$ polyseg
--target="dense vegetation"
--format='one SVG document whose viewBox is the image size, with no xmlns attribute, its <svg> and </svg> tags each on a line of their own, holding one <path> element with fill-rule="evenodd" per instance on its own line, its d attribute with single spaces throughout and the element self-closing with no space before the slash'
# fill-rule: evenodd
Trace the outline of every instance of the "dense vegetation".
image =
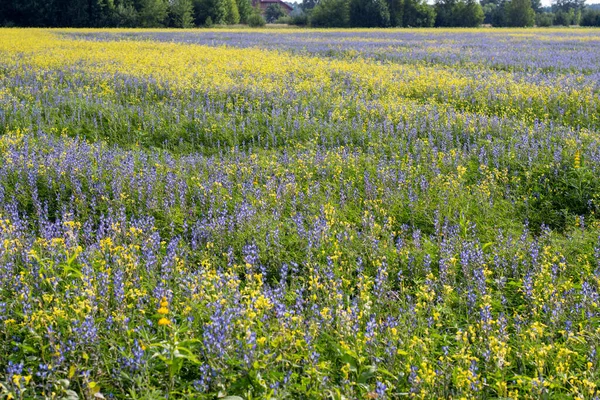
<svg viewBox="0 0 600 400">
<path fill-rule="evenodd" d="M 259 8 L 253 9 L 250 0 L 3 0 L 0 4 L 0 25 L 34 27 L 165 27 L 188 28 L 196 26 L 247 24 L 253 27 L 263 26 L 267 22 L 320 27 L 476 27 L 484 23 L 504 27 L 519 27 L 565 25 L 600 26 L 599 11 L 585 7 L 584 0 L 557 0 L 550 10 L 543 9 L 539 0 L 480 0 L 436 0 L 432 6 L 424 0 L 303 0 L 288 17 L 278 4 L 271 4 L 263 13 Z"/>
<path fill-rule="evenodd" d="M 330 398 L 595 398 L 599 395 L 600 293 L 600 34 L 594 30 L 192 30 L 43 30 L 5 29 L 0 31 L 0 398 L 133 398 Z"/>
</svg>

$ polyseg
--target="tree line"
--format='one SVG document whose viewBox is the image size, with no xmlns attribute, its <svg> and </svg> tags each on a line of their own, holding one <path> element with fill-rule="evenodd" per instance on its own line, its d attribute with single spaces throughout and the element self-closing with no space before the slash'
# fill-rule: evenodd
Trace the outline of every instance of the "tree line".
<svg viewBox="0 0 600 400">
<path fill-rule="evenodd" d="M 290 16 L 286 16 L 277 5 L 270 5 L 264 13 L 259 9 L 252 7 L 251 0 L 0 0 L 0 24 L 7 26 L 68 27 L 172 27 L 183 28 L 241 23 L 259 27 L 268 22 L 275 22 L 322 27 L 476 27 L 485 23 L 493 26 L 512 27 L 567 25 L 600 26 L 600 9 L 585 6 L 585 0 L 555 0 L 551 8 L 543 8 L 539 0 L 435 0 L 435 4 L 428 4 L 426 0 L 305 0 L 297 6 Z"/>
<path fill-rule="evenodd" d="M 7 26 L 46 27 L 169 27 L 186 28 L 216 24 L 229 24 L 248 23 L 260 12 L 252 7 L 250 0 L 0 0 L 0 24 Z"/>
<path fill-rule="evenodd" d="M 565 25 L 600 26 L 600 10 L 585 5 L 585 0 L 556 0 L 550 10 L 542 8 L 540 0 L 457 0 L 437 0 L 431 5 L 424 0 L 303 0 L 302 8 L 305 14 L 291 18 L 292 22 L 320 27 L 475 27 L 485 24 L 498 27 L 519 27 Z"/>
</svg>

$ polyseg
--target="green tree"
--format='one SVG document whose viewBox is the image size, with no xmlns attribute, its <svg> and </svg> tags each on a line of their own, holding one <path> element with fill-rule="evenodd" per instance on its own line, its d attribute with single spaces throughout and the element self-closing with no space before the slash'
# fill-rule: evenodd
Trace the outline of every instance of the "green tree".
<svg viewBox="0 0 600 400">
<path fill-rule="evenodd" d="M 226 24 L 231 24 L 229 25 L 238 24 L 240 20 L 240 16 L 236 0 L 227 0 L 227 13 L 225 19 Z"/>
<path fill-rule="evenodd" d="M 511 0 L 507 5 L 507 13 L 506 18 L 508 26 L 515 27 L 529 27 L 535 25 L 535 13 L 531 5 L 531 0 Z"/>
<path fill-rule="evenodd" d="M 536 25 L 540 27 L 548 27 L 552 26 L 554 19 L 554 14 L 546 12 L 542 13 L 540 13 L 536 14 Z"/>
<path fill-rule="evenodd" d="M 592 10 L 588 9 L 583 12 L 580 23 L 581 26 L 600 26 L 600 11 L 598 10 Z"/>
<path fill-rule="evenodd" d="M 164 26 L 164 24 L 168 17 L 168 7 L 167 3 L 163 0 L 140 0 L 139 19 L 139 25 L 142 27 L 160 27 Z"/>
<path fill-rule="evenodd" d="M 390 13 L 387 3 L 383 0 L 350 0 L 349 9 L 349 17 L 350 25 L 356 27 L 388 27 L 390 24 Z"/>
<path fill-rule="evenodd" d="M 261 9 L 259 7 L 255 7 L 252 12 L 250 16 L 248 18 L 248 25 L 252 27 L 260 27 L 265 26 L 266 22 L 261 13 Z"/>
<path fill-rule="evenodd" d="M 387 0 L 387 4 L 389 12 L 390 18 L 390 26 L 403 26 L 403 16 L 404 0 Z"/>
<path fill-rule="evenodd" d="M 457 26 L 472 27 L 478 27 L 483 23 L 484 17 L 483 11 L 481 5 L 475 0 L 467 0 L 464 2 L 459 2 L 459 11 L 457 16 L 457 20 L 462 20 L 462 24 L 458 23 Z"/>
<path fill-rule="evenodd" d="M 580 11 L 584 9 L 585 5 L 585 0 L 554 0 L 552 6 L 553 11 L 557 12 L 559 11 L 568 12 L 572 9 L 574 13 L 579 10 Z"/>
<path fill-rule="evenodd" d="M 97 27 L 114 26 L 115 24 L 115 4 L 113 0 L 89 0 L 88 14 L 89 16 L 89 22 L 87 26 Z"/>
<path fill-rule="evenodd" d="M 214 24 L 221 25 L 226 24 L 228 17 L 230 4 L 229 0 L 215 0 L 211 2 L 212 7 L 209 12 L 209 16 L 211 16 Z"/>
<path fill-rule="evenodd" d="M 89 5 L 87 0 L 53 0 L 51 7 L 52 10 L 49 16 L 52 21 L 49 25 L 61 27 L 85 27 L 90 26 Z"/>
<path fill-rule="evenodd" d="M 481 5 L 475 0 L 437 0 L 435 5 L 436 13 L 436 18 L 435 25 L 442 27 L 478 27 L 484 20 L 484 14 Z"/>
<path fill-rule="evenodd" d="M 435 5 L 436 17 L 435 26 L 454 26 L 454 10 L 456 6 L 457 0 L 436 0 Z"/>
<path fill-rule="evenodd" d="M 315 8 L 320 2 L 319 0 L 303 0 L 300 6 L 305 12 L 307 12 Z"/>
<path fill-rule="evenodd" d="M 285 15 L 279 4 L 271 4 L 266 8 L 265 13 L 265 18 L 268 23 L 272 23 L 274 22 L 281 17 Z"/>
<path fill-rule="evenodd" d="M 239 22 L 244 24 L 248 23 L 248 19 L 252 13 L 253 11 L 252 5 L 250 0 L 237 0 L 237 6 L 239 14 Z"/>
<path fill-rule="evenodd" d="M 139 15 L 133 4 L 132 0 L 120 0 L 115 3 L 115 26 L 120 27 L 133 27 L 138 26 Z"/>
<path fill-rule="evenodd" d="M 575 17 L 576 17 L 574 9 L 571 9 L 567 11 L 560 10 L 555 13 L 554 22 L 555 25 L 559 25 L 568 26 L 575 24 Z"/>
<path fill-rule="evenodd" d="M 310 18 L 309 18 L 311 26 L 318 27 L 349 27 L 349 5 L 347 0 L 321 0 L 314 8 L 310 14 Z"/>
<path fill-rule="evenodd" d="M 169 7 L 170 25 L 174 27 L 181 28 L 188 28 L 193 27 L 194 23 L 193 12 L 193 5 L 191 0 L 171 0 Z"/>
<path fill-rule="evenodd" d="M 402 26 L 407 27 L 430 27 L 434 26 L 435 20 L 435 9 L 423 0 L 404 0 L 403 5 L 403 21 Z"/>
<path fill-rule="evenodd" d="M 195 25 L 200 26 L 204 26 L 208 17 L 211 17 L 212 22 L 212 16 L 213 0 L 193 0 L 193 13 L 194 21 Z"/>
</svg>

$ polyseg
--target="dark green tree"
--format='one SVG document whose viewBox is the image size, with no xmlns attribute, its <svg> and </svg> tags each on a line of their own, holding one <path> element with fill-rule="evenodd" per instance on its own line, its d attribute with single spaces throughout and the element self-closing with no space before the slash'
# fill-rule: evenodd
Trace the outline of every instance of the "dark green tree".
<svg viewBox="0 0 600 400">
<path fill-rule="evenodd" d="M 600 26 L 600 10 L 598 10 L 586 9 L 583 13 L 581 18 L 580 25 L 583 26 L 596 26 L 596 27 Z"/>
<path fill-rule="evenodd" d="M 132 0 L 119 0 L 115 2 L 115 26 L 120 27 L 133 27 L 138 26 L 139 15 L 136 9 Z"/>
<path fill-rule="evenodd" d="M 389 12 L 390 18 L 390 25 L 395 27 L 399 26 L 403 26 L 403 16 L 404 0 L 387 0 L 387 4 Z"/>
<path fill-rule="evenodd" d="M 435 20 L 435 12 L 434 8 L 423 0 L 403 0 L 403 21 L 402 26 L 407 27 L 430 27 L 434 26 Z"/>
<path fill-rule="evenodd" d="M 513 27 L 529 27 L 535 25 L 535 13 L 531 5 L 531 0 L 511 0 L 506 7 L 507 14 L 506 15 L 507 25 Z"/>
<path fill-rule="evenodd" d="M 386 27 L 390 26 L 390 13 L 387 3 L 383 0 L 350 0 L 349 9 L 349 15 L 350 25 L 356 27 Z"/>
<path fill-rule="evenodd" d="M 436 0 L 435 4 L 436 16 L 435 26 L 455 26 L 455 17 L 454 17 L 457 0 Z"/>
<path fill-rule="evenodd" d="M 456 27 L 457 26 L 470 27 L 478 27 L 483 23 L 484 17 L 483 11 L 481 6 L 477 0 L 467 0 L 464 2 L 458 2 L 459 6 L 458 10 L 457 21 L 462 21 L 462 23 L 457 23 Z"/>
<path fill-rule="evenodd" d="M 50 25 L 60 27 L 85 27 L 90 26 L 90 18 L 89 11 L 90 9 L 88 0 L 55 0 L 51 2 L 52 4 L 51 21 Z"/>
<path fill-rule="evenodd" d="M 193 0 L 193 13 L 194 21 L 195 25 L 200 26 L 205 26 L 208 17 L 210 17 L 212 23 L 213 19 L 212 16 L 213 0 Z"/>
<path fill-rule="evenodd" d="M 283 17 L 285 14 L 279 5 L 280 4 L 272 4 L 267 7 L 265 11 L 265 15 L 264 15 L 267 22 L 268 23 L 272 23 L 274 22 L 281 17 Z"/>
<path fill-rule="evenodd" d="M 437 0 L 435 5 L 436 15 L 435 25 L 442 27 L 478 27 L 484 20 L 484 14 L 481 5 L 475 0 Z"/>
<path fill-rule="evenodd" d="M 312 10 L 310 14 L 310 24 L 315 27 L 349 27 L 349 5 L 347 0 L 321 0 Z"/>
</svg>

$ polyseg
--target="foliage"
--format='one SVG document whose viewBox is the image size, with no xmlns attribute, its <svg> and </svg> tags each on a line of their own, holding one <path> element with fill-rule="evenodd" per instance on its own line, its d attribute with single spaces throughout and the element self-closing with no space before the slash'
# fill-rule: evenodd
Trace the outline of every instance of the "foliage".
<svg viewBox="0 0 600 400">
<path fill-rule="evenodd" d="M 299 13 L 292 13 L 291 17 L 290 24 L 300 26 L 305 26 L 309 25 L 309 18 L 307 14 L 303 12 Z"/>
<path fill-rule="evenodd" d="M 228 24 L 232 25 L 237 24 L 240 22 L 240 15 L 237 4 L 237 0 L 227 0 L 227 4 L 226 9 L 227 11 L 225 17 L 225 23 Z"/>
<path fill-rule="evenodd" d="M 350 26 L 361 27 L 386 27 L 390 25 L 390 12 L 387 3 L 383 0 L 349 0 L 349 22 Z"/>
<path fill-rule="evenodd" d="M 346 27 L 350 25 L 349 16 L 349 4 L 347 0 L 321 0 L 317 6 L 312 11 L 310 15 L 310 25 L 316 27 Z"/>
<path fill-rule="evenodd" d="M 301 7 L 305 12 L 309 12 L 319 4 L 319 1 L 315 0 L 302 0 Z"/>
<path fill-rule="evenodd" d="M 600 10 L 585 10 L 582 14 L 580 24 L 582 26 L 593 26 L 600 27 Z"/>
<path fill-rule="evenodd" d="M 599 395 L 600 291 L 600 103 L 597 74 L 600 69 L 600 44 L 593 29 L 363 30 L 236 29 L 195 30 L 0 29 L 0 397 L 8 399 L 50 398 L 63 399 L 275 399 L 522 398 L 529 399 L 594 398 Z"/>
<path fill-rule="evenodd" d="M 560 10 L 555 13 L 554 14 L 554 25 L 560 25 L 567 26 L 574 25 L 576 22 L 576 15 L 573 9 L 568 10 L 570 11 L 566 11 Z"/>
<path fill-rule="evenodd" d="M 554 19 L 554 14 L 552 13 L 538 13 L 540 14 L 536 14 L 535 18 L 536 22 L 535 22 L 538 27 L 549 27 L 553 25 Z"/>
<path fill-rule="evenodd" d="M 535 23 L 535 13 L 531 5 L 531 0 L 510 0 L 506 6 L 506 19 L 511 26 L 516 27 L 532 27 Z"/>
<path fill-rule="evenodd" d="M 424 1 L 422 0 L 403 0 L 402 19 L 402 27 L 433 27 L 435 22 L 435 9 Z"/>
<path fill-rule="evenodd" d="M 20 26 L 83 27 L 162 27 L 188 28 L 194 26 L 205 26 L 208 16 L 214 24 L 247 24 L 252 11 L 251 0 L 32 0 L 4 0 L 0 6 L 0 25 Z M 484 22 L 497 26 L 531 26 L 531 15 L 523 0 L 517 0 L 518 7 L 511 9 L 511 2 L 507 0 L 482 0 L 480 9 L 477 0 L 438 0 L 434 8 L 424 0 L 340 0 L 328 1 L 319 8 L 313 22 L 311 14 L 321 1 L 305 0 L 297 9 L 306 13 L 301 15 L 290 15 L 291 20 L 284 20 L 294 25 L 322 27 L 429 27 L 433 26 L 474 27 Z M 552 6 L 558 13 L 556 24 L 578 24 L 583 11 L 581 0 L 559 1 Z M 273 4 L 266 18 L 269 22 L 274 22 L 282 16 Z M 537 14 L 542 10 L 540 0 L 532 0 L 531 7 Z M 333 5 L 341 10 L 341 15 L 336 14 Z M 584 23 L 588 25 L 592 19 L 588 18 Z M 481 12 L 485 17 L 481 21 Z M 547 16 L 543 22 L 547 25 Z"/>
<path fill-rule="evenodd" d="M 145 27 L 159 27 L 164 26 L 168 16 L 168 8 L 167 3 L 163 0 L 141 0 L 141 5 L 139 13 L 139 17 L 138 22 L 140 26 Z"/>
<path fill-rule="evenodd" d="M 268 23 L 273 23 L 278 19 L 284 16 L 285 16 L 285 14 L 281 8 L 279 4 L 270 4 L 266 9 L 264 14 L 265 18 Z"/>
<path fill-rule="evenodd" d="M 478 27 L 484 20 L 484 14 L 481 6 L 476 0 L 436 0 L 435 6 L 436 14 L 435 25 L 442 27 Z"/>
<path fill-rule="evenodd" d="M 261 27 L 265 25 L 266 23 L 265 19 L 263 17 L 260 13 L 260 11 L 254 11 L 248 18 L 248 25 L 251 27 Z"/>
<path fill-rule="evenodd" d="M 253 11 L 252 4 L 250 0 L 237 0 L 237 7 L 239 15 L 239 22 L 243 24 L 247 24 L 249 16 L 251 15 Z"/>
<path fill-rule="evenodd" d="M 193 5 L 191 0 L 173 0 L 169 6 L 169 13 L 171 21 L 170 26 L 181 28 L 188 28 L 193 27 Z"/>
<path fill-rule="evenodd" d="M 557 12 L 559 11 L 568 12 L 572 10 L 575 12 L 582 10 L 585 6 L 585 0 L 552 0 L 552 7 L 553 11 Z"/>
</svg>

